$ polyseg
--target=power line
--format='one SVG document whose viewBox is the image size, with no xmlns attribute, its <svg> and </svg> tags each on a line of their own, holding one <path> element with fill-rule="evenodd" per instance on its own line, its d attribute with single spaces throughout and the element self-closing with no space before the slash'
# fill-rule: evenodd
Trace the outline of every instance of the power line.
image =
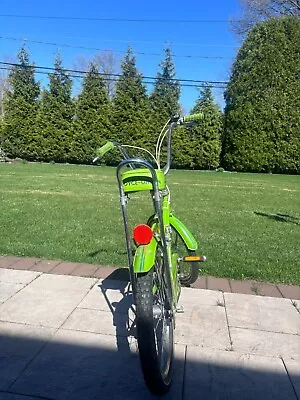
<svg viewBox="0 0 300 400">
<path fill-rule="evenodd" d="M 166 40 L 160 41 L 146 40 L 126 39 L 128 40 L 122 39 L 109 39 L 101 37 L 101 42 L 105 42 L 124 43 L 128 44 L 129 42 L 131 43 L 148 44 L 154 44 L 162 46 L 165 46 L 167 42 L 168 43 L 173 47 L 174 46 L 181 46 L 204 47 L 214 47 L 235 48 L 239 48 L 240 46 L 239 45 L 229 44 L 219 44 L 213 43 L 215 44 L 193 43 L 189 43 L 175 42 L 172 40 L 168 41 Z M 69 36 L 59 35 L 60 38 L 66 39 L 79 40 L 79 39 L 84 40 L 93 40 L 95 39 L 94 35 L 93 37 L 89 36 Z M 9 33 L 9 36 L 14 35 Z"/>
<path fill-rule="evenodd" d="M 24 65 L 17 63 L 12 63 L 0 61 L 0 64 L 11 66 L 15 66 L 19 67 L 37 69 L 42 69 L 51 71 L 55 71 L 56 69 L 53 67 L 40 66 L 32 65 Z M 66 72 L 77 73 L 84 74 L 88 74 L 88 71 L 71 69 L 62 68 L 63 71 Z M 118 77 L 122 76 L 122 74 L 106 73 L 97 73 L 100 75 L 109 76 L 113 76 Z"/>
<path fill-rule="evenodd" d="M 242 21 L 240 20 L 193 20 L 159 19 L 139 19 L 117 18 L 91 17 L 76 17 L 54 16 L 28 15 L 3 14 L 2 14 L 0 14 L 0 17 L 9 18 L 37 19 L 60 20 L 88 21 L 92 21 L 115 22 L 126 22 L 132 23 L 130 22 L 138 23 L 136 22 L 143 23 L 232 23 L 236 23 Z"/>
<path fill-rule="evenodd" d="M 181 88 L 182 87 L 194 87 L 192 88 L 206 87 L 208 83 L 204 83 L 204 80 L 203 83 L 196 84 L 180 83 Z M 106 82 L 118 82 L 118 79 L 114 78 L 104 77 L 101 78 Z M 215 89 L 225 89 L 225 86 L 223 86 L 215 84 L 211 84 L 210 86 Z M 146 81 L 144 77 L 143 79 L 143 83 L 147 85 L 154 85 L 156 81 Z M 72 78 L 77 78 L 82 79 L 85 77 L 82 75 L 68 74 Z M 35 71 L 35 73 L 42 75 L 48 75 L 48 72 L 44 71 Z M 10 67 L 0 67 L 0 70 L 3 70 L 10 71 Z M 100 72 L 99 75 L 101 75 Z"/>
<path fill-rule="evenodd" d="M 104 49 L 93 47 L 81 46 L 77 46 L 66 44 L 50 42 L 41 41 L 37 40 L 30 40 L 25 38 L 21 38 L 7 37 L 0 36 L 0 40 L 5 40 L 22 41 L 30 43 L 46 45 L 49 45 L 57 47 L 76 48 L 78 49 L 93 50 L 105 52 L 126 53 L 126 51 L 115 50 L 109 49 Z M 213 59 L 230 59 L 231 57 L 217 56 L 213 56 L 191 55 L 182 55 L 172 54 L 173 57 L 180 58 L 190 58 Z M 134 52 L 138 55 L 149 56 L 157 56 L 162 57 L 163 55 L 159 53 Z"/>
<path fill-rule="evenodd" d="M 191 83 L 195 84 L 197 83 L 206 85 L 208 84 L 223 85 L 227 85 L 229 81 L 217 81 L 197 80 L 189 79 L 175 78 L 171 78 L 168 80 L 173 81 L 175 81 Z M 51 71 L 56 71 L 55 67 L 50 67 L 30 65 L 24 65 L 16 63 L 12 63 L 1 61 L 0 60 L 0 64 L 8 66 L 25 67 L 23 68 L 41 69 Z M 88 74 L 88 71 L 79 70 L 73 69 L 69 69 L 63 68 L 64 73 L 65 72 L 78 74 L 84 74 L 82 75 Z M 102 76 L 109 77 L 116 77 L 118 78 L 123 76 L 123 74 L 107 73 L 102 73 L 102 72 L 97 73 Z M 162 79 L 158 77 L 144 76 L 142 76 L 142 79 L 149 79 L 154 81 L 153 83 L 156 81 Z M 43 73 L 47 74 L 47 72 Z M 147 83 L 151 83 L 153 82 L 149 82 Z M 6 68 L 9 69 L 11 68 Z"/>
</svg>

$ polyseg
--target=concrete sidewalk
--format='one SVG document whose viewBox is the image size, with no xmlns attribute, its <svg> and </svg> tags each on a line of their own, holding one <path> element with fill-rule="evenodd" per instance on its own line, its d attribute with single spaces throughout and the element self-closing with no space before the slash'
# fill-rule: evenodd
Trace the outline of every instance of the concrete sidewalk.
<svg viewBox="0 0 300 400">
<path fill-rule="evenodd" d="M 102 279 L 6 268 L 2 266 L 0 273 L 0 400 L 79 400 L 114 399 L 131 400 L 152 398 L 145 387 L 139 365 L 134 333 L 131 295 L 127 293 L 127 281 L 108 278 Z M 176 315 L 176 355 L 174 383 L 166 399 L 245 400 L 300 400 L 300 301 L 293 299 L 257 296 L 201 289 L 183 288 L 182 297 L 185 313 Z"/>
</svg>

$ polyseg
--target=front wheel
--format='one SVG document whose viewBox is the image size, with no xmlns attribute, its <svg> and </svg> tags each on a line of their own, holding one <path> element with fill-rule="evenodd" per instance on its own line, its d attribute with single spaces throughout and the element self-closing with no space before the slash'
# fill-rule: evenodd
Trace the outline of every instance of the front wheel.
<svg viewBox="0 0 300 400">
<path fill-rule="evenodd" d="M 135 297 L 136 309 L 136 320 L 137 336 L 140 360 L 145 382 L 152 394 L 157 395 L 163 395 L 169 390 L 172 379 L 173 355 L 173 331 L 174 325 L 172 312 L 167 305 L 167 288 L 162 259 L 159 263 L 156 256 L 155 266 L 149 272 L 136 275 L 136 293 Z"/>
<path fill-rule="evenodd" d="M 192 256 L 196 255 L 195 251 L 189 250 L 186 245 L 183 239 L 177 230 L 172 226 L 172 252 L 177 255 L 178 271 L 178 275 L 181 285 L 185 286 L 189 286 L 197 280 L 199 273 L 199 266 L 200 268 L 199 262 L 184 262 L 183 259 L 184 257 L 189 255 Z"/>
</svg>

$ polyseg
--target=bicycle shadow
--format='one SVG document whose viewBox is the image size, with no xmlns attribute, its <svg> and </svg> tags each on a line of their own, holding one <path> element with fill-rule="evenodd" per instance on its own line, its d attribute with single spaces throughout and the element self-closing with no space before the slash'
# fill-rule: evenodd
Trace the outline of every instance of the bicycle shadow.
<svg viewBox="0 0 300 400">
<path fill-rule="evenodd" d="M 135 315 L 135 310 L 133 300 L 133 296 L 130 283 L 129 274 L 127 269 L 118 269 L 112 273 L 99 284 L 99 287 L 108 306 L 113 316 L 113 324 L 116 329 L 116 339 L 118 351 L 125 353 L 137 351 Z M 119 292 L 123 297 L 118 301 L 113 301 L 110 297 L 116 297 L 111 295 L 112 292 Z"/>
<path fill-rule="evenodd" d="M 282 213 L 272 214 L 265 213 L 254 211 L 254 214 L 260 216 L 266 217 L 267 218 L 278 222 L 289 223 L 297 225 L 300 225 L 299 218 L 291 215 Z"/>
<path fill-rule="evenodd" d="M 103 248 L 102 249 L 98 249 L 90 252 L 86 254 L 88 256 L 93 258 L 97 256 L 108 254 L 109 254 L 109 251 L 107 249 Z M 126 250 L 122 251 L 118 250 L 118 254 L 123 256 L 127 254 Z"/>
</svg>

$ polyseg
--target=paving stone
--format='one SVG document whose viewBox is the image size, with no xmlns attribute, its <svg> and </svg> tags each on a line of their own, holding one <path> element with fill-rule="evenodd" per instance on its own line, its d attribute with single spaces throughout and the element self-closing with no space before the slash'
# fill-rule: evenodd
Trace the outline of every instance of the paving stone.
<svg viewBox="0 0 300 400">
<path fill-rule="evenodd" d="M 73 310 L 84 295 L 79 293 L 67 293 L 64 295 L 57 296 L 57 294 L 53 292 L 47 292 L 41 293 L 25 288 L 0 306 L 0 320 L 5 321 L 29 324 L 37 326 L 51 327 L 58 328 L 66 319 Z M 24 304 L 26 304 L 26 308 L 24 308 Z"/>
<path fill-rule="evenodd" d="M 270 332 L 239 328 L 230 327 L 230 331 L 232 342 L 233 350 L 244 353 L 263 355 L 277 357 L 291 357 L 300 358 L 300 336 L 296 335 Z"/>
<path fill-rule="evenodd" d="M 94 276 L 97 278 L 101 279 L 105 279 L 107 278 L 115 272 L 118 268 L 114 267 L 110 267 L 109 266 L 105 267 L 99 267 L 95 273 Z"/>
<path fill-rule="evenodd" d="M 42 326 L 58 328 L 76 307 L 87 293 L 93 280 L 88 278 L 42 275 L 15 295 L 0 306 L 0 320 L 10 322 L 14 322 Z M 77 285 L 81 283 L 81 288 Z"/>
<path fill-rule="evenodd" d="M 175 341 L 182 344 L 199 346 L 208 348 L 225 349 L 230 348 L 230 340 L 226 320 L 225 307 L 209 306 L 202 305 L 200 306 L 194 306 L 191 313 L 177 314 L 176 318 Z"/>
<path fill-rule="evenodd" d="M 114 313 L 96 310 L 83 309 L 77 308 L 69 317 L 63 325 L 62 328 L 65 329 L 89 332 L 98 333 L 106 335 L 119 336 L 123 336 L 125 337 L 130 336 L 129 331 L 133 321 L 128 319 L 128 314 L 122 313 Z"/>
<path fill-rule="evenodd" d="M 207 289 L 207 277 L 203 277 L 205 276 L 198 278 L 191 286 L 191 287 L 199 289 Z"/>
<path fill-rule="evenodd" d="M 257 282 L 245 280 L 246 281 L 230 280 L 230 285 L 233 293 L 249 294 L 254 295 L 256 294 L 254 290 L 253 290 L 256 286 L 257 288 Z"/>
<path fill-rule="evenodd" d="M 202 399 L 209 400 L 219 400 L 223 399 L 238 400 L 297 400 L 281 359 L 228 352 L 213 350 L 208 351 L 199 347 L 188 346 L 185 376 L 184 393 L 183 398 L 186 400 Z"/>
<path fill-rule="evenodd" d="M 26 285 L 24 284 L 5 283 L 0 282 L 0 303 L 3 303 L 19 291 Z"/>
<path fill-rule="evenodd" d="M 193 305 L 197 306 L 206 305 L 223 305 L 224 301 L 223 297 L 223 293 L 219 291 L 200 289 L 186 288 L 182 288 L 179 304 L 184 305 L 185 313 L 190 311 L 192 309 Z"/>
<path fill-rule="evenodd" d="M 7 283 L 23 284 L 27 284 L 31 282 L 35 279 L 40 276 L 40 273 L 31 271 L 24 271 L 9 269 L 0 269 L 0 282 Z"/>
<path fill-rule="evenodd" d="M 71 275 L 71 274 L 79 265 L 78 263 L 66 262 L 61 262 L 49 272 L 52 274 L 65 275 Z"/>
<path fill-rule="evenodd" d="M 288 358 L 284 358 L 284 360 L 283 360 L 290 378 L 292 382 L 294 389 L 299 399 L 300 399 L 300 360 L 292 360 Z"/>
<path fill-rule="evenodd" d="M 32 257 L 33 258 L 23 258 L 18 261 L 9 267 L 11 268 L 19 270 L 29 270 L 36 264 L 40 261 L 40 260 L 41 259 Z"/>
<path fill-rule="evenodd" d="M 231 292 L 231 289 L 228 280 L 223 278 L 217 278 L 209 276 L 207 278 L 207 289 L 213 290 L 217 290 L 225 292 Z"/>
<path fill-rule="evenodd" d="M 226 307 L 229 327 L 236 327 L 260 330 L 283 333 L 300 334 L 300 316 L 296 309 L 291 302 L 285 302 L 279 306 L 281 307 L 276 308 L 276 304 L 272 304 L 270 301 L 266 304 L 261 301 L 257 301 L 250 296 L 249 296 L 248 301 L 234 302 L 226 302 Z M 225 293 L 225 300 L 228 297 Z"/>
<path fill-rule="evenodd" d="M 300 300 L 300 286 L 286 285 L 281 284 L 277 284 L 277 286 L 282 294 L 284 298 L 295 299 Z"/>
<path fill-rule="evenodd" d="M 4 322 L 0 322 L 0 390 L 7 390 L 12 383 L 17 379 L 27 365 L 38 353 L 55 332 L 55 330 L 50 328 L 36 327 L 20 324 L 13 324 Z M 0 400 L 2 395 L 0 392 Z"/>
<path fill-rule="evenodd" d="M 115 337 L 81 332 L 59 330 L 54 338 L 30 365 L 12 387 L 11 390 L 37 396 L 47 396 L 52 399 L 59 400 L 71 400 L 94 399 L 101 400 L 112 398 L 116 400 L 126 400 L 155 399 L 149 393 L 145 386 L 142 376 L 138 357 L 136 352 L 132 352 L 125 338 L 118 338 L 117 343 Z M 181 400 L 184 368 L 185 346 L 176 346 L 176 355 L 174 384 L 170 393 L 164 398 L 168 399 Z"/>
<path fill-rule="evenodd" d="M 281 298 L 282 296 L 281 292 L 280 292 L 276 286 L 276 285 L 265 283 L 258 283 L 257 286 L 258 293 L 257 294 L 264 296 L 273 297 L 277 297 Z"/>
<path fill-rule="evenodd" d="M 112 272 L 103 280 L 107 281 L 105 280 L 114 281 L 112 280 L 123 281 L 129 283 L 130 279 L 129 269 L 126 267 L 122 267 L 120 268 L 111 268 Z M 105 267 L 104 270 L 107 270 L 107 267 Z"/>
<path fill-rule="evenodd" d="M 30 284 L 30 287 L 36 290 L 40 290 L 67 291 L 65 292 L 79 290 L 79 291 L 91 289 L 97 281 L 97 279 L 93 278 L 76 277 L 70 276 L 59 275 L 45 274 L 40 275 L 35 281 Z"/>
<path fill-rule="evenodd" d="M 0 268 L 9 268 L 15 264 L 16 263 L 20 261 L 20 257 L 8 256 L 0 256 Z"/>
<path fill-rule="evenodd" d="M 39 263 L 34 265 L 31 269 L 31 271 L 37 271 L 47 273 L 51 271 L 53 269 L 59 264 L 61 263 L 61 261 L 45 260 L 41 260 Z"/>
<path fill-rule="evenodd" d="M 290 308 L 291 303 L 289 299 L 279 298 L 274 297 L 256 296 L 249 295 L 245 294 L 231 293 L 224 293 L 224 296 L 226 305 L 235 305 L 246 306 L 250 304 L 254 306 L 259 306 L 257 307 L 272 309 L 270 308 L 280 309 L 284 311 Z"/>
<path fill-rule="evenodd" d="M 89 277 L 93 277 L 95 273 L 99 267 L 95 265 L 89 264 L 80 264 L 71 274 L 71 275 L 76 276 Z"/>
<path fill-rule="evenodd" d="M 128 284 L 123 281 L 104 280 L 106 281 L 100 281 L 96 284 L 93 287 L 90 291 L 81 302 L 78 307 L 97 310 L 110 312 L 127 313 L 129 307 L 132 303 L 132 296 L 130 295 L 126 296 Z"/>
</svg>

